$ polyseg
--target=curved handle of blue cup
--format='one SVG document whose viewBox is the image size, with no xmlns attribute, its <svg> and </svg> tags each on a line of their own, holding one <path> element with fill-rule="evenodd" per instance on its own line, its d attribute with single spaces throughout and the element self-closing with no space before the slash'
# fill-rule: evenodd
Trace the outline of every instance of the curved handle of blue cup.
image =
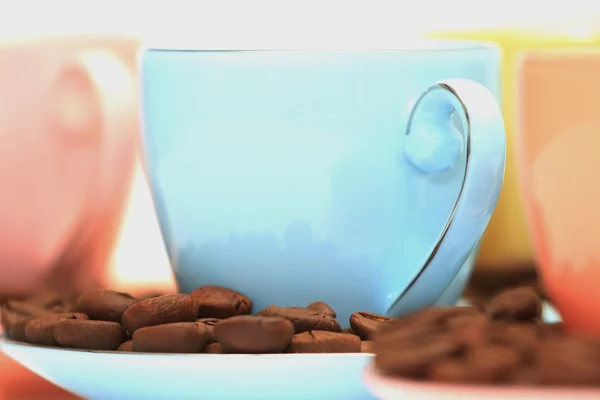
<svg viewBox="0 0 600 400">
<path fill-rule="evenodd" d="M 463 129 L 463 138 L 458 138 L 466 155 L 466 166 L 461 189 L 449 219 L 432 253 L 415 278 L 388 309 L 387 315 L 407 315 L 420 309 L 434 304 L 458 273 L 473 249 L 478 243 L 492 215 L 498 199 L 504 176 L 506 145 L 506 136 L 502 114 L 493 94 L 483 85 L 467 79 L 450 79 L 438 82 L 427 89 L 418 99 L 412 109 L 407 130 L 407 136 L 411 132 L 415 111 L 432 92 L 441 93 L 440 98 L 441 108 L 455 110 L 461 120 Z M 447 118 L 433 118 L 438 129 L 443 129 L 448 136 L 453 134 L 448 131 L 450 112 Z M 448 162 L 448 156 L 442 156 L 439 152 L 428 166 L 433 168 L 436 164 L 441 165 Z M 444 145 L 451 144 L 452 149 L 447 149 L 449 154 L 456 153 L 456 146 L 452 146 L 453 141 L 441 140 Z"/>
</svg>

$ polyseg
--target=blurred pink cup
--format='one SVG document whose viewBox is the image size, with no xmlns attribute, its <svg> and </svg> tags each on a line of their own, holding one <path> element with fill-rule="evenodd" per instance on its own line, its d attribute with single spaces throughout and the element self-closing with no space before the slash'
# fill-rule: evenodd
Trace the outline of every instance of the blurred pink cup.
<svg viewBox="0 0 600 400">
<path fill-rule="evenodd" d="M 26 295 L 43 285 L 54 284 L 79 290 L 104 285 L 108 276 L 108 261 L 117 236 L 130 185 L 136 151 L 136 141 L 139 128 L 137 99 L 136 56 L 138 45 L 137 40 L 100 36 L 88 37 L 64 36 L 0 43 L 0 296 Z"/>
</svg>

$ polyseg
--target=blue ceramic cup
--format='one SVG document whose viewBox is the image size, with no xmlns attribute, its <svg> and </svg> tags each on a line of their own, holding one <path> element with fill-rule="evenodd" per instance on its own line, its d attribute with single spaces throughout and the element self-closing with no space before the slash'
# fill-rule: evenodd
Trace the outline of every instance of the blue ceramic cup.
<svg viewBox="0 0 600 400">
<path fill-rule="evenodd" d="M 254 312 L 269 305 L 304 306 L 317 299 L 331 304 L 344 324 L 352 312 L 365 311 L 398 316 L 434 304 L 447 290 L 478 243 L 496 205 L 503 179 L 505 159 L 505 128 L 496 99 L 499 91 L 499 52 L 495 47 L 479 43 L 428 41 L 389 51 L 305 51 L 145 48 L 140 55 L 143 102 L 144 158 L 163 236 L 180 290 L 188 292 L 201 285 L 220 285 L 243 292 L 254 300 Z M 450 296 L 460 297 L 460 289 Z"/>
</svg>

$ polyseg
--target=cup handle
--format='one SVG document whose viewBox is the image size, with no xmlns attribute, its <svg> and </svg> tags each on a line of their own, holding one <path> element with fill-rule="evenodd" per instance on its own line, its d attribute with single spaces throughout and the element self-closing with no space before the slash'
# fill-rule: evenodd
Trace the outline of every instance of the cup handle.
<svg viewBox="0 0 600 400">
<path fill-rule="evenodd" d="M 428 88 L 417 100 L 411 111 L 406 134 L 415 133 L 412 146 L 407 146 L 405 156 L 419 169 L 425 172 L 439 172 L 448 168 L 456 162 L 462 151 L 466 151 L 466 166 L 460 191 L 449 218 L 438 241 L 428 259 L 412 281 L 388 309 L 388 315 L 406 315 L 435 303 L 455 277 L 482 236 L 496 206 L 504 176 L 506 149 L 506 136 L 502 114 L 493 94 L 485 86 L 470 80 L 457 78 L 440 81 Z M 445 139 L 432 141 L 431 136 L 418 137 L 420 129 L 414 129 L 416 111 L 430 98 L 435 98 L 437 105 L 429 122 Z M 463 127 L 462 137 L 452 138 L 454 132 L 448 132 L 452 109 L 460 119 Z M 431 150 L 432 143 L 436 146 L 445 146 L 445 149 Z"/>
<path fill-rule="evenodd" d="M 100 260 L 113 244 L 108 238 L 116 236 L 119 221 L 109 214 L 121 208 L 134 168 L 136 135 L 138 127 L 136 80 L 131 67 L 120 57 L 112 51 L 92 48 L 76 54 L 62 65 L 55 76 L 50 98 L 53 120 L 54 133 L 62 140 L 71 145 L 78 145 L 77 153 L 89 152 L 87 161 L 96 165 L 85 201 L 85 214 L 79 220 L 86 224 L 77 227 L 76 233 L 62 257 L 61 263 L 67 268 L 77 264 L 79 256 L 87 257 L 86 264 L 96 259 L 103 265 L 106 260 Z M 103 235 L 108 237 L 97 237 L 97 232 Z M 93 249 L 83 249 L 90 245 Z"/>
</svg>

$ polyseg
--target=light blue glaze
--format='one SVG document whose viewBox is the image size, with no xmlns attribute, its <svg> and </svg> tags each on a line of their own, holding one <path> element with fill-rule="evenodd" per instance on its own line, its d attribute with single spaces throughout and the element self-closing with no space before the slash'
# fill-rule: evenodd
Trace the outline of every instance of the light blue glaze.
<svg viewBox="0 0 600 400">
<path fill-rule="evenodd" d="M 319 52 L 293 51 L 169 51 L 147 50 L 141 53 L 144 147 L 147 170 L 165 242 L 179 286 L 185 292 L 208 283 L 237 289 L 254 299 L 256 312 L 271 304 L 300 307 L 318 299 L 332 305 L 344 325 L 353 311 L 402 313 L 434 303 L 447 290 L 480 237 L 495 206 L 503 175 L 505 146 L 502 121 L 492 112 L 493 124 L 503 131 L 500 140 L 495 129 L 487 145 L 471 156 L 471 182 L 463 193 L 462 219 L 453 223 L 454 230 L 444 238 L 443 254 L 451 261 L 436 260 L 421 291 L 409 290 L 406 311 L 396 303 L 430 257 L 454 210 L 465 177 L 466 149 L 463 112 L 453 113 L 451 96 L 441 89 L 430 92 L 414 118 L 410 135 L 405 135 L 412 106 L 429 86 L 447 78 L 467 78 L 482 84 L 499 96 L 499 53 L 495 48 L 479 46 L 478 50 L 455 44 L 443 51 Z M 480 142 L 485 141 L 487 132 L 475 132 Z M 471 115 L 472 120 L 491 116 Z"/>
</svg>

